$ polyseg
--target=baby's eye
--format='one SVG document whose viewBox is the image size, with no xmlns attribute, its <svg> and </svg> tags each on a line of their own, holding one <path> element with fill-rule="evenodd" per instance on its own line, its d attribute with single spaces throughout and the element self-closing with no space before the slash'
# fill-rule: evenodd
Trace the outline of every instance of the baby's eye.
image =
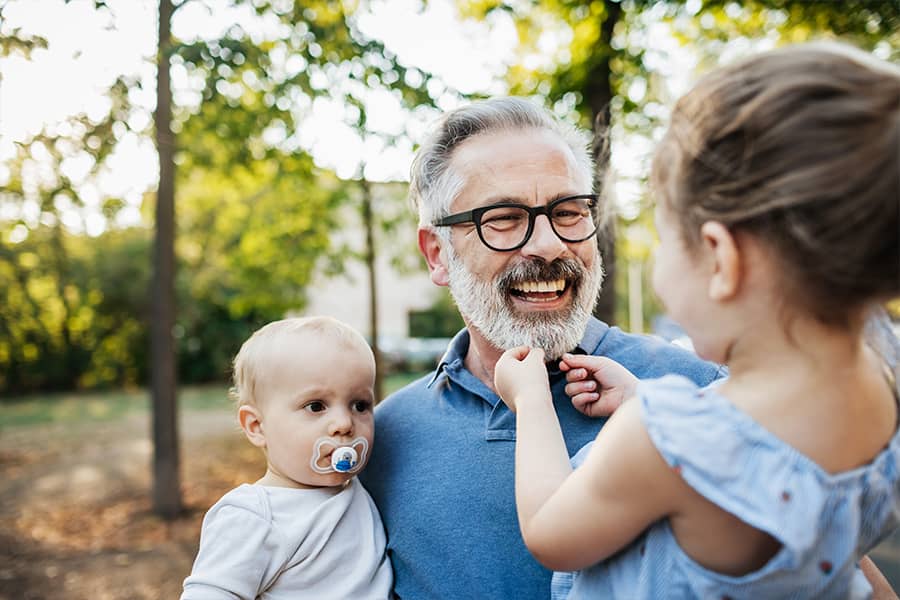
<svg viewBox="0 0 900 600">
<path fill-rule="evenodd" d="M 321 401 L 313 401 L 305 405 L 305 409 L 310 412 L 315 413 L 321 412 L 325 410 L 325 404 Z"/>
<path fill-rule="evenodd" d="M 371 402 L 367 401 L 355 401 L 353 404 L 353 410 L 360 413 L 368 412 L 372 406 Z"/>
</svg>

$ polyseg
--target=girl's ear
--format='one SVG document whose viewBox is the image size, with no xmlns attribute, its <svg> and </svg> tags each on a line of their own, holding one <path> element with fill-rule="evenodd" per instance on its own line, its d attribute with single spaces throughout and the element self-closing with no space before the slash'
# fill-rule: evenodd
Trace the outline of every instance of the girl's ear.
<svg viewBox="0 0 900 600">
<path fill-rule="evenodd" d="M 701 243 L 713 262 L 713 270 L 708 287 L 708 295 L 711 300 L 718 301 L 726 301 L 732 299 L 739 290 L 742 273 L 741 255 L 735 238 L 724 224 L 714 221 L 708 221 L 701 226 Z"/>
<path fill-rule="evenodd" d="M 261 414 L 257 407 L 249 405 L 241 405 L 238 410 L 238 417 L 241 428 L 250 442 L 257 447 L 266 448 L 266 440 L 263 431 Z"/>
<path fill-rule="evenodd" d="M 442 240 L 432 228 L 428 227 L 420 227 L 418 230 L 418 242 L 419 248 L 426 261 L 429 269 L 432 282 L 437 285 L 446 287 L 449 283 L 448 271 L 444 254 L 442 251 Z"/>
</svg>

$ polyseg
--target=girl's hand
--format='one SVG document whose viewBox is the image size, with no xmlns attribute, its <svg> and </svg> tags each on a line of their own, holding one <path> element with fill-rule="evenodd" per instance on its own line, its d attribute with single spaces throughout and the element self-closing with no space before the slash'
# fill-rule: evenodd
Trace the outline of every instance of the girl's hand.
<svg viewBox="0 0 900 600">
<path fill-rule="evenodd" d="M 611 415 L 624 401 L 633 395 L 638 379 L 620 364 L 606 357 L 587 355 L 575 355 L 566 353 L 560 361 L 560 369 L 566 373 L 567 384 L 564 391 L 570 396 L 576 409 L 589 417 L 603 417 Z"/>
<path fill-rule="evenodd" d="M 543 396 L 550 399 L 549 382 L 542 349 L 520 346 L 506 351 L 500 358 L 495 366 L 494 375 L 494 386 L 503 401 L 511 411 L 516 412 L 517 403 L 524 401 L 523 398 L 539 398 Z"/>
</svg>

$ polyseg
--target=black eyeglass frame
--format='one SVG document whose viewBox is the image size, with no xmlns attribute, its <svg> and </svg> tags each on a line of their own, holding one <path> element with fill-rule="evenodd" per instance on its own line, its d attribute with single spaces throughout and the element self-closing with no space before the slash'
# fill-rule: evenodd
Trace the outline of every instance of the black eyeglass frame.
<svg viewBox="0 0 900 600">
<path fill-rule="evenodd" d="M 433 221 L 432 226 L 451 226 L 460 224 L 473 223 L 481 241 L 489 249 L 500 252 L 509 252 L 517 250 L 527 244 L 533 234 L 534 226 L 537 216 L 542 214 L 546 216 L 553 232 L 561 240 L 568 243 L 578 243 L 595 236 L 599 227 L 595 222 L 593 231 L 586 236 L 576 239 L 566 238 L 557 231 L 551 216 L 551 211 L 560 204 L 567 201 L 582 199 L 587 199 L 589 209 L 593 215 L 598 199 L 598 194 L 577 194 L 558 198 L 544 205 L 532 207 L 517 203 L 507 202 L 489 205 L 462 212 L 449 215 Z M 499 208 L 517 208 L 525 211 L 530 215 L 527 229 L 523 239 L 519 244 L 511 248 L 501 249 L 494 247 L 485 240 L 481 227 L 481 220 L 485 212 Z"/>
</svg>

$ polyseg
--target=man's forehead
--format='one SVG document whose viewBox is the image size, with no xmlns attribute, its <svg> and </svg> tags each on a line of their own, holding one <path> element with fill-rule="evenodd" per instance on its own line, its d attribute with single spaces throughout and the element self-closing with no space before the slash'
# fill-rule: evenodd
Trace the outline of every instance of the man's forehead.
<svg viewBox="0 0 900 600">
<path fill-rule="evenodd" d="M 504 131 L 480 134 L 462 143 L 452 156 L 451 165 L 455 174 L 462 179 L 462 188 L 453 204 L 453 210 L 461 210 L 502 202 L 516 202 L 529 205 L 543 204 L 562 196 L 590 192 L 589 185 L 580 181 L 584 176 L 579 170 L 571 150 L 556 133 L 544 130 Z"/>
</svg>

